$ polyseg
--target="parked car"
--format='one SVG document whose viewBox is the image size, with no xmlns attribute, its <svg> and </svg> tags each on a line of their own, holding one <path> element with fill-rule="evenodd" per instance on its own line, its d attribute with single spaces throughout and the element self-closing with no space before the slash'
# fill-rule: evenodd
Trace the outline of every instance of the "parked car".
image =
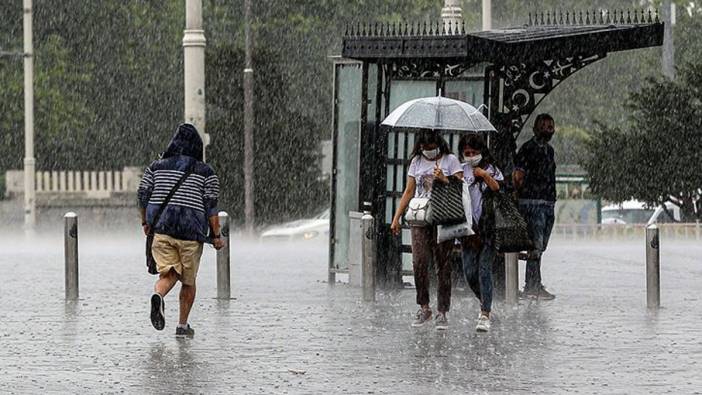
<svg viewBox="0 0 702 395">
<path fill-rule="evenodd" d="M 631 200 L 620 203 L 606 206 L 601 209 L 601 224 L 644 224 L 649 225 L 657 223 L 667 223 L 680 222 L 682 217 L 680 207 L 671 202 L 666 202 L 665 207 L 667 211 L 661 206 L 654 208 L 647 207 L 644 203 L 634 200 Z"/>
<path fill-rule="evenodd" d="M 329 236 L 330 216 L 330 211 L 328 208 L 312 218 L 308 219 L 302 219 L 289 222 L 268 227 L 260 236 L 262 240 L 307 240 L 316 239 Z"/>
</svg>

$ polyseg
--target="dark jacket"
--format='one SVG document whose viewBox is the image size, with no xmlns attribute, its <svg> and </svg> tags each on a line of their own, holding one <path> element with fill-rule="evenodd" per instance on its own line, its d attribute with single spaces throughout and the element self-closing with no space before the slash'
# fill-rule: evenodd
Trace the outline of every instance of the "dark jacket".
<svg viewBox="0 0 702 395">
<path fill-rule="evenodd" d="M 519 193 L 519 199 L 540 200 L 554 202 L 556 201 L 556 179 L 555 175 L 556 167 L 554 152 L 554 148 L 547 143 L 543 144 L 538 143 L 535 137 L 523 144 L 515 157 L 515 169 L 523 171 L 525 175 L 523 188 Z"/>
<path fill-rule="evenodd" d="M 219 181 L 213 169 L 202 161 L 203 142 L 194 126 L 189 124 L 181 124 L 176 132 L 162 156 L 145 169 L 144 174 L 138 189 L 138 198 L 139 206 L 146 209 L 146 221 L 152 225 L 155 233 L 168 235 L 181 240 L 192 240 L 205 242 L 208 231 L 208 217 L 217 215 L 217 202 L 219 191 Z M 169 192 L 188 169 L 192 169 L 192 173 L 187 177 L 168 203 L 157 224 L 152 224 L 156 213 Z"/>
</svg>

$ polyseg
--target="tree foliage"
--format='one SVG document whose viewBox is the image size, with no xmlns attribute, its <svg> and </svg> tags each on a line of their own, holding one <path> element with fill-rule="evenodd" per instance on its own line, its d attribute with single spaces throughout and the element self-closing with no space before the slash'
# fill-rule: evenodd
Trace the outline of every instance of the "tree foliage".
<svg viewBox="0 0 702 395">
<path fill-rule="evenodd" d="M 702 68 L 699 64 L 690 64 L 679 70 L 679 77 L 674 81 L 663 79 L 648 79 L 641 90 L 631 95 L 627 106 L 630 116 L 629 126 L 617 127 L 600 124 L 587 142 L 588 151 L 583 163 L 591 177 L 591 186 L 595 192 L 610 200 L 617 201 L 637 199 L 653 205 L 658 205 L 668 200 L 679 201 L 688 213 L 697 212 L 693 205 L 699 196 L 702 183 Z"/>
</svg>

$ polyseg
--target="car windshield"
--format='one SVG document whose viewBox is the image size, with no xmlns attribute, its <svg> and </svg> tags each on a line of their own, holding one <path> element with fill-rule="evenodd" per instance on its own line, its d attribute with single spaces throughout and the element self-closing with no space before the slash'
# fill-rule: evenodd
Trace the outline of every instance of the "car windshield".
<svg viewBox="0 0 702 395">
<path fill-rule="evenodd" d="M 602 212 L 602 221 L 616 219 L 628 224 L 646 223 L 653 213 L 653 210 L 645 209 L 621 209 L 617 210 L 607 210 Z"/>
<path fill-rule="evenodd" d="M 330 214 L 330 210 L 328 209 L 327 209 L 322 212 L 314 217 L 316 219 L 329 219 Z"/>
</svg>

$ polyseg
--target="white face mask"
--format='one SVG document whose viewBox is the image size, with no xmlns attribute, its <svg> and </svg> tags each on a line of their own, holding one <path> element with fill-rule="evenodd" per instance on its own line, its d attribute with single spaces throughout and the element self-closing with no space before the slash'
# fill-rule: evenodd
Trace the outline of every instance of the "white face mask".
<svg viewBox="0 0 702 395">
<path fill-rule="evenodd" d="M 472 167 L 477 167 L 481 161 L 482 160 L 482 156 L 481 154 L 470 157 L 468 157 L 464 158 L 464 163 L 468 164 Z"/>
<path fill-rule="evenodd" d="M 432 150 L 422 150 L 422 155 L 426 157 L 426 158 L 430 160 L 434 160 L 439 154 L 439 148 L 436 148 Z"/>
</svg>

